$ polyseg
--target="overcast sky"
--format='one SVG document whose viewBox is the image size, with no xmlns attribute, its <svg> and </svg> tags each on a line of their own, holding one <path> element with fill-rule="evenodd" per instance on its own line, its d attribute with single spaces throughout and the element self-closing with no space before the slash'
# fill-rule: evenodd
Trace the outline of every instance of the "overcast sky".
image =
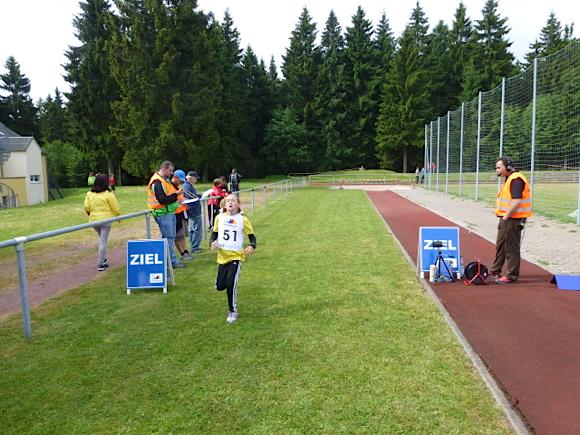
<svg viewBox="0 0 580 435">
<path fill-rule="evenodd" d="M 375 25 L 384 11 L 396 36 L 399 36 L 409 19 L 416 0 L 364 0 L 333 0 L 284 0 L 198 0 L 199 8 L 207 12 L 212 11 L 220 21 L 223 17 L 225 9 L 229 9 L 241 37 L 242 48 L 251 45 L 255 53 L 268 64 L 270 57 L 274 54 L 277 66 L 281 66 L 281 56 L 285 53 L 292 31 L 295 27 L 303 7 L 307 7 L 317 27 L 320 36 L 329 13 L 333 9 L 343 30 L 349 26 L 358 5 L 362 5 L 368 19 Z M 21 66 L 21 71 L 32 81 L 31 95 L 34 101 L 53 93 L 56 86 L 62 91 L 68 91 L 68 86 L 62 77 L 64 70 L 62 66 L 66 61 L 64 54 L 69 45 L 78 45 L 72 24 L 73 17 L 79 13 L 78 0 L 0 0 L 0 72 L 5 73 L 4 65 L 8 56 L 13 55 Z M 580 2 L 572 0 L 554 0 L 538 2 L 529 0 L 499 0 L 499 15 L 508 18 L 509 38 L 513 43 L 511 50 L 520 61 L 545 24 L 550 11 L 554 11 L 562 24 L 575 23 L 580 26 Z M 430 29 L 441 19 L 450 25 L 459 0 L 421 0 L 421 5 L 429 19 Z M 464 0 L 469 17 L 474 21 L 480 18 L 485 0 Z"/>
</svg>

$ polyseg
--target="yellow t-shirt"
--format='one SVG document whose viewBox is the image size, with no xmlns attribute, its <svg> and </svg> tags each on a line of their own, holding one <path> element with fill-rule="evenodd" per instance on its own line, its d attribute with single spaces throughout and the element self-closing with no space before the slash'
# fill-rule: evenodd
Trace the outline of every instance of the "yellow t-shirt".
<svg viewBox="0 0 580 435">
<path fill-rule="evenodd" d="M 217 264 L 225 264 L 235 260 L 244 261 L 246 256 L 243 245 L 243 237 L 254 233 L 253 226 L 247 217 L 241 214 L 231 215 L 225 213 L 221 213 L 216 216 L 214 223 L 213 231 L 218 233 L 218 247 Z M 226 248 L 237 245 L 239 249 L 228 249 Z"/>
<path fill-rule="evenodd" d="M 89 222 L 111 218 L 120 215 L 120 211 L 118 202 L 115 196 L 112 192 L 107 190 L 97 193 L 91 191 L 87 192 L 84 203 L 85 210 L 89 215 Z"/>
</svg>

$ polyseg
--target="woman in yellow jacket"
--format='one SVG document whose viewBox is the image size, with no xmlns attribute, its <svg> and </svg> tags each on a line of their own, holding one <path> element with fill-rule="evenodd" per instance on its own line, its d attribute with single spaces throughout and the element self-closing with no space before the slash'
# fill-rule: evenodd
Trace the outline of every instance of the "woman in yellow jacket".
<svg viewBox="0 0 580 435">
<path fill-rule="evenodd" d="M 84 203 L 84 207 L 86 212 L 89 217 L 89 222 L 97 221 L 111 218 L 120 215 L 119 203 L 113 193 L 109 189 L 107 174 L 97 174 L 92 190 L 87 192 Z M 99 235 L 99 248 L 98 271 L 105 271 L 108 267 L 106 256 L 107 240 L 111 227 L 111 223 L 93 227 Z"/>
</svg>

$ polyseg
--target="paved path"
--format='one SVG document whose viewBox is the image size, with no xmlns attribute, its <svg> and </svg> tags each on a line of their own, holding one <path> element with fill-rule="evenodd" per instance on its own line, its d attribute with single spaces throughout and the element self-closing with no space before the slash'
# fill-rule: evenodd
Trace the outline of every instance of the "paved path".
<svg viewBox="0 0 580 435">
<path fill-rule="evenodd" d="M 524 260 L 520 282 L 506 286 L 493 285 L 467 287 L 461 282 L 433 285 L 433 290 L 476 352 L 482 359 L 505 391 L 513 406 L 519 410 L 533 429 L 540 434 L 580 434 L 580 413 L 578 407 L 580 394 L 580 292 L 559 290 L 549 282 L 551 273 Z M 419 226 L 454 226 L 452 222 L 391 191 L 369 192 L 369 196 L 411 258 L 416 262 Z M 494 255 L 494 244 L 473 232 L 461 227 L 460 232 L 462 252 L 465 260 L 480 256 L 483 263 L 489 265 Z"/>
</svg>

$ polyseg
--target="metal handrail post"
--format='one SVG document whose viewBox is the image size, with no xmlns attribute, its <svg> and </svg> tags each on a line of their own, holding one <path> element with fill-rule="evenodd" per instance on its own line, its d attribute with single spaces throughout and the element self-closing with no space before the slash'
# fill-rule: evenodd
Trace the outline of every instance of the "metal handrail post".
<svg viewBox="0 0 580 435">
<path fill-rule="evenodd" d="M 25 237 L 19 237 L 15 239 L 17 241 L 16 250 L 18 267 L 20 294 L 20 298 L 22 309 L 24 336 L 31 339 L 32 336 L 29 301 L 28 296 L 28 290 L 24 246 L 26 239 Z"/>
<path fill-rule="evenodd" d="M 151 239 L 151 227 L 150 218 L 150 214 L 146 214 L 145 217 L 146 233 L 146 237 L 147 239 Z"/>
<path fill-rule="evenodd" d="M 251 205 L 252 213 L 256 212 L 255 211 L 255 190 L 253 187 L 251 190 Z"/>
<path fill-rule="evenodd" d="M 264 191 L 264 203 L 266 207 L 267 204 L 267 187 L 266 185 L 263 187 Z"/>
</svg>

